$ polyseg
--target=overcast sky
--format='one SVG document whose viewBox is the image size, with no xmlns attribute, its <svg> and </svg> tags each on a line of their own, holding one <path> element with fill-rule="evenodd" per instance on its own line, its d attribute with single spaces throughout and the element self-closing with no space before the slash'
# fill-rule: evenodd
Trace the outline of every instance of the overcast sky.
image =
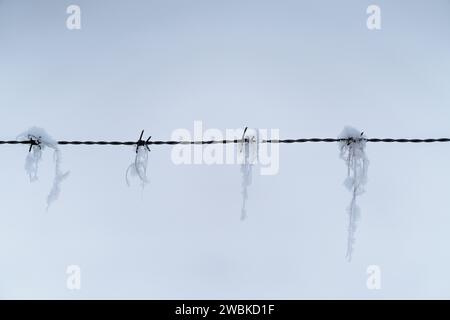
<svg viewBox="0 0 450 320">
<path fill-rule="evenodd" d="M 53 175 L 52 151 L 45 150 L 38 181 L 31 184 L 23 168 L 28 146 L 0 146 L 0 298 L 271 298 L 450 298 L 450 232 L 450 144 L 368 144 L 369 178 L 365 194 L 358 199 L 362 217 L 358 225 L 353 262 L 345 261 L 347 218 L 346 208 L 352 197 L 343 184 L 347 171 L 334 143 L 281 145 L 279 174 L 261 177 L 255 169 L 253 183 L 248 189 L 248 219 L 240 221 L 241 177 L 239 165 L 174 165 L 170 146 L 153 146 L 149 158 L 149 183 L 142 193 L 137 183 L 128 188 L 124 173 L 134 157 L 134 148 L 118 146 L 61 146 L 64 168 L 72 173 L 63 183 L 60 198 L 46 211 L 46 197 L 51 187 Z M 193 130 L 195 119 L 203 122 L 204 128 L 229 129 L 248 127 L 280 130 L 281 138 L 336 137 L 347 124 L 363 130 L 368 137 L 450 137 L 450 0 L 346 1 L 177 0 L 163 1 L 24 1 L 0 0 L 0 140 L 12 139 L 31 126 L 41 126 L 58 140 L 136 140 L 143 129 L 155 139 L 169 139 L 175 129 Z M 81 30 L 66 29 L 66 8 L 73 3 L 81 7 Z M 373 3 L 381 8 L 381 30 L 368 30 L 366 8 Z M 81 290 L 68 290 L 66 269 L 70 264 L 81 267 Z M 381 290 L 368 290 L 366 268 L 376 264 L 381 270 Z"/>
</svg>

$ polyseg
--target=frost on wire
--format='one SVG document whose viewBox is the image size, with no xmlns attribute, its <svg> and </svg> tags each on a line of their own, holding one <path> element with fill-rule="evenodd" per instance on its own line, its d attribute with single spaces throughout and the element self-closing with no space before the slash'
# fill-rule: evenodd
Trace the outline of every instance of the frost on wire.
<svg viewBox="0 0 450 320">
<path fill-rule="evenodd" d="M 356 197 L 365 192 L 364 187 L 367 182 L 367 174 L 369 162 L 365 152 L 366 142 L 366 137 L 363 132 L 351 127 L 345 127 L 344 129 L 338 138 L 343 140 L 339 140 L 340 157 L 346 162 L 347 168 L 347 177 L 344 184 L 352 194 L 352 198 L 348 209 L 349 220 L 348 225 L 347 248 L 346 257 L 348 261 L 351 261 L 355 242 L 355 236 L 357 223 L 360 217 L 360 210 L 356 203 Z"/>
<path fill-rule="evenodd" d="M 245 128 L 242 138 L 242 141 L 239 145 L 239 153 L 241 157 L 242 191 L 241 221 L 247 219 L 247 210 L 246 206 L 248 197 L 248 193 L 247 188 L 251 185 L 252 181 L 252 173 L 253 165 L 257 162 L 258 158 L 259 146 L 259 135 L 258 130 L 248 130 Z"/>
<path fill-rule="evenodd" d="M 143 189 L 148 182 L 147 174 L 148 156 L 149 150 L 147 146 L 136 146 L 136 153 L 134 161 L 130 164 L 126 172 L 126 182 L 128 186 L 131 186 L 129 177 L 133 177 L 139 179 Z"/>
<path fill-rule="evenodd" d="M 52 203 L 58 199 L 60 193 L 62 181 L 69 175 L 69 172 L 63 172 L 61 169 L 61 159 L 62 159 L 60 150 L 58 146 L 58 142 L 51 137 L 44 129 L 37 127 L 33 127 L 18 136 L 18 139 L 23 140 L 35 141 L 31 148 L 26 158 L 25 165 L 25 169 L 31 182 L 38 180 L 38 172 L 39 164 L 42 159 L 42 154 L 46 147 L 54 150 L 55 174 L 53 184 L 50 192 L 47 197 L 47 210 Z"/>
</svg>

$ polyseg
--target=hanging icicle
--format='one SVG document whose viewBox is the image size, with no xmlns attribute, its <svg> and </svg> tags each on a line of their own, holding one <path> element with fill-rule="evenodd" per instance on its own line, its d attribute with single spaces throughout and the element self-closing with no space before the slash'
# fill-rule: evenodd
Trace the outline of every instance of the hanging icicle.
<svg viewBox="0 0 450 320">
<path fill-rule="evenodd" d="M 340 157 L 346 162 L 347 168 L 347 177 L 344 184 L 351 193 L 352 191 L 352 198 L 348 210 L 349 219 L 348 228 L 347 248 L 346 257 L 348 261 L 351 261 L 354 248 L 356 228 L 360 215 L 360 210 L 356 203 L 356 197 L 364 193 L 364 186 L 367 182 L 367 174 L 369 162 L 365 152 L 366 142 L 366 137 L 363 132 L 351 127 L 345 127 L 343 131 L 338 138 L 342 140 L 339 141 Z"/>
<path fill-rule="evenodd" d="M 247 188 L 251 185 L 252 181 L 252 171 L 253 165 L 257 162 L 258 158 L 259 148 L 259 133 L 257 129 L 249 131 L 247 127 L 244 130 L 241 141 L 239 145 L 239 152 L 241 156 L 242 190 L 242 197 L 241 216 L 241 220 L 245 220 L 247 217 L 247 210 L 246 206 L 248 197 L 248 193 Z"/>
<path fill-rule="evenodd" d="M 134 161 L 128 166 L 126 173 L 126 181 L 128 186 L 130 186 L 129 176 L 138 178 L 141 183 L 143 189 L 148 182 L 147 174 L 148 158 L 148 154 L 150 150 L 148 146 L 149 140 L 151 139 L 151 135 L 145 142 L 142 138 L 145 130 L 143 130 L 138 141 L 136 143 L 136 153 Z"/>
<path fill-rule="evenodd" d="M 51 137 L 43 128 L 33 127 L 18 136 L 18 139 L 30 141 L 30 148 L 25 163 L 25 169 L 31 182 L 38 180 L 38 172 L 39 164 L 42 159 L 42 153 L 46 147 L 50 148 L 54 150 L 55 175 L 51 191 L 47 197 L 47 210 L 52 203 L 58 199 L 60 192 L 60 186 L 62 182 L 70 173 L 61 171 L 61 153 L 58 146 L 58 142 Z"/>
</svg>

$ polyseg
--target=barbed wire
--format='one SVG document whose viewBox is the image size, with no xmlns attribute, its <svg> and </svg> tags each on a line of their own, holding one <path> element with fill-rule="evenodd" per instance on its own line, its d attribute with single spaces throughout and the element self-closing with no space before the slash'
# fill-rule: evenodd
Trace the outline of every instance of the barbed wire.
<svg viewBox="0 0 450 320">
<path fill-rule="evenodd" d="M 161 145 L 197 145 L 220 144 L 233 144 L 249 142 L 249 139 L 240 139 L 228 140 L 196 140 L 188 141 L 180 140 L 152 141 L 153 140 L 124 141 L 57 141 L 58 145 L 101 145 L 124 146 L 132 146 L 136 145 L 140 146 Z M 411 139 L 405 138 L 335 138 L 301 138 L 297 139 L 270 139 L 258 141 L 259 143 L 280 144 L 307 143 L 331 143 L 345 141 L 351 142 L 356 140 L 377 143 L 423 143 L 450 142 L 450 138 L 431 138 L 419 139 L 413 138 Z M 0 145 L 39 145 L 39 141 L 35 139 L 28 140 L 0 140 Z"/>
</svg>

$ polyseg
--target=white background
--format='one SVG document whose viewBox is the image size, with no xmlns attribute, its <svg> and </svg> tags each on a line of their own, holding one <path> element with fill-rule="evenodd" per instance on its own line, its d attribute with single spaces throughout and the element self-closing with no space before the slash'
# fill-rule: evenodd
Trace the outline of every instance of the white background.
<svg viewBox="0 0 450 320">
<path fill-rule="evenodd" d="M 123 175 L 134 155 L 132 147 L 62 146 L 63 167 L 72 173 L 63 184 L 60 199 L 46 212 L 45 200 L 52 183 L 52 153 L 45 152 L 38 182 L 30 184 L 23 168 L 28 146 L 0 146 L 0 298 L 287 298 L 450 298 L 450 252 L 447 247 L 450 240 L 450 149 L 448 144 L 367 144 L 370 163 L 367 191 L 358 201 L 362 211 L 353 262 L 345 261 L 347 217 L 346 208 L 352 195 L 342 185 L 347 171 L 335 144 L 281 145 L 279 175 L 255 177 L 249 191 L 248 220 L 240 222 L 241 180 L 239 166 L 173 165 L 169 146 L 153 146 L 149 161 L 150 183 L 142 193 L 138 185 L 128 188 Z M 450 2 L 446 0 L 423 1 L 377 1 L 382 13 L 382 30 L 370 31 L 366 26 L 368 1 L 200 1 L 0 1 L 0 139 L 12 139 L 32 125 L 42 126 L 58 140 L 135 140 L 143 128 L 156 139 L 168 139 L 175 128 L 193 129 L 193 120 L 201 120 L 206 128 L 231 129 L 245 126 L 280 129 L 281 138 L 336 137 L 345 125 L 357 126 L 370 137 L 450 137 Z M 76 264 L 82 269 L 81 291 L 70 291 L 66 287 L 66 266 Z M 382 272 L 382 290 L 372 291 L 366 288 L 366 267 L 379 264 Z M 82 12 L 82 30 L 66 29 L 66 7 L 78 3 Z"/>
</svg>

